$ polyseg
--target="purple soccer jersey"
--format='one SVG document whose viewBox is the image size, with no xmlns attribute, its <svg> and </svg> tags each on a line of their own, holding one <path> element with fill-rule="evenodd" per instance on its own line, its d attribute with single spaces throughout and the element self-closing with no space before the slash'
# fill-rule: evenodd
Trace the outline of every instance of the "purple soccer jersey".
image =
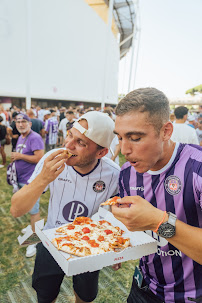
<svg viewBox="0 0 202 303">
<path fill-rule="evenodd" d="M 192 226 L 202 228 L 202 147 L 195 145 L 177 144 L 172 157 L 167 165 L 159 171 L 149 171 L 142 174 L 135 171 L 135 168 L 131 166 L 129 162 L 125 163 L 122 167 L 119 180 L 120 192 L 120 197 L 138 195 L 144 198 L 154 206 L 162 210 L 171 212 L 177 215 L 178 219 Z M 143 273 L 145 281 L 153 292 L 162 300 L 166 302 L 185 303 L 191 302 L 188 298 L 201 298 L 198 302 L 202 302 L 202 265 L 200 265 L 188 257 L 164 239 L 167 244 L 161 247 L 159 244 L 157 253 L 143 257 L 140 261 L 140 267 Z"/>
<path fill-rule="evenodd" d="M 57 140 L 58 132 L 58 122 L 56 117 L 52 117 L 47 120 L 46 119 L 45 126 L 45 131 L 49 132 L 46 135 L 46 144 L 56 144 Z"/>
<path fill-rule="evenodd" d="M 33 131 L 32 130 L 28 136 L 29 137 L 24 138 L 23 139 L 21 135 L 18 139 L 16 147 L 16 152 L 19 152 L 23 154 L 30 155 L 34 155 L 34 151 L 38 150 L 42 150 L 44 149 L 44 145 L 42 137 L 37 133 Z M 21 160 L 15 160 L 18 183 L 22 183 L 27 184 L 28 179 L 30 178 L 35 168 L 36 164 L 37 163 L 31 163 Z"/>
</svg>

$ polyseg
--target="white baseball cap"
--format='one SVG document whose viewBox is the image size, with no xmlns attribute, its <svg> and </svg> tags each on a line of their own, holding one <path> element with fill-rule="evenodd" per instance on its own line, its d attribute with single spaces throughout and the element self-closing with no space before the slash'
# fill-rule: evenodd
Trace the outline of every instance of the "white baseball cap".
<svg viewBox="0 0 202 303">
<path fill-rule="evenodd" d="M 112 119 L 107 114 L 96 111 L 89 111 L 83 115 L 73 124 L 73 128 L 76 128 L 80 133 L 85 135 L 88 138 L 97 144 L 103 147 L 109 148 L 113 139 L 116 136 L 113 132 L 115 125 Z M 78 121 L 85 119 L 88 123 L 88 129 L 84 128 Z"/>
<path fill-rule="evenodd" d="M 45 110 L 43 114 L 45 115 L 43 116 L 47 115 L 50 115 L 52 113 L 48 110 Z"/>
<path fill-rule="evenodd" d="M 195 117 L 193 115 L 189 115 L 188 117 L 188 121 L 191 121 L 189 122 L 194 121 L 195 121 Z"/>
</svg>

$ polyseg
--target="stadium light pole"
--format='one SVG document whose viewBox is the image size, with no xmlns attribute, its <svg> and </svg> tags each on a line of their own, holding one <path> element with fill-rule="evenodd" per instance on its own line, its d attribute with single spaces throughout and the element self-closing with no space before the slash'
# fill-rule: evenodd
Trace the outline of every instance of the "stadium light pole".
<svg viewBox="0 0 202 303">
<path fill-rule="evenodd" d="M 112 24 L 113 8 L 114 0 L 109 0 L 108 18 L 108 22 L 106 32 L 106 43 L 105 52 L 105 56 L 104 61 L 105 59 L 104 70 L 103 89 L 103 95 L 101 104 L 101 108 L 103 111 L 106 102 L 107 96 L 108 84 L 109 66 L 109 61 L 110 47 L 111 45 L 110 40 L 110 36 Z"/>
<path fill-rule="evenodd" d="M 139 4 L 139 0 L 136 0 L 136 2 L 134 2 L 134 6 L 136 3 L 136 14 L 133 31 L 133 37 L 131 53 L 131 58 L 129 78 L 128 85 L 128 92 L 130 92 L 135 86 L 135 82 L 137 67 L 137 62 L 139 50 L 139 41 L 140 37 L 139 33 L 140 33 L 140 23 Z M 134 63 L 135 47 L 135 41 L 136 39 L 138 44 L 137 46 L 136 59 L 135 66 L 134 68 Z M 133 87 L 132 84 L 132 73 L 133 75 Z M 136 37 L 139 35 L 139 39 Z"/>
<path fill-rule="evenodd" d="M 30 109 L 31 107 L 31 102 L 30 83 L 30 78 L 31 60 L 31 21 L 31 0 L 27 0 L 26 3 L 26 10 L 27 14 L 26 23 L 26 34 L 27 38 L 26 48 L 26 81 L 25 79 L 26 85 L 26 109 Z"/>
</svg>

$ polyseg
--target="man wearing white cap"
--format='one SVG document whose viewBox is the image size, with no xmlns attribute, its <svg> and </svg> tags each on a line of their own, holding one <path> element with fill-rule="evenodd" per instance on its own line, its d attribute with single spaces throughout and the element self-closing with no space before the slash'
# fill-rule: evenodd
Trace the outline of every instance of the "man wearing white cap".
<svg viewBox="0 0 202 303">
<path fill-rule="evenodd" d="M 103 113 L 95 111 L 91 111 L 80 117 L 70 130 L 67 138 L 65 148 L 73 155 L 67 159 L 67 156 L 63 155 L 63 149 L 52 150 L 45 155 L 38 164 L 29 181 L 31 183 L 24 187 L 13 196 L 12 201 L 11 212 L 13 216 L 18 217 L 26 213 L 45 190 L 50 189 L 50 197 L 47 222 L 44 229 L 54 228 L 63 224 L 71 222 L 78 216 L 87 216 L 91 217 L 98 210 L 100 203 L 113 196 L 118 194 L 118 179 L 120 170 L 118 165 L 108 158 L 104 157 L 107 153 L 114 136 L 113 132 L 114 128 L 114 123 L 110 117 Z M 37 245 L 37 253 L 33 278 L 33 286 L 37 293 L 39 303 L 46 303 L 55 302 L 64 276 L 64 273 L 43 245 L 41 243 Z M 91 302 L 95 299 L 98 289 L 98 279 L 99 271 L 73 276 L 73 286 L 76 298 L 76 303 L 87 302 Z M 25 200 L 30 203 L 24 203 Z"/>
</svg>

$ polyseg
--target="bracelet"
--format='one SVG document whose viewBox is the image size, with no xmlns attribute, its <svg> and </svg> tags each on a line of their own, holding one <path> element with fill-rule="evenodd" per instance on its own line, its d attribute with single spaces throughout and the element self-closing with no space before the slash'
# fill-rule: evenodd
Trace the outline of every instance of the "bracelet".
<svg viewBox="0 0 202 303">
<path fill-rule="evenodd" d="M 157 227 L 154 231 L 156 234 L 160 226 L 163 222 L 165 218 L 166 214 L 166 211 L 164 211 L 163 219 L 161 220 L 157 226 Z"/>
</svg>

